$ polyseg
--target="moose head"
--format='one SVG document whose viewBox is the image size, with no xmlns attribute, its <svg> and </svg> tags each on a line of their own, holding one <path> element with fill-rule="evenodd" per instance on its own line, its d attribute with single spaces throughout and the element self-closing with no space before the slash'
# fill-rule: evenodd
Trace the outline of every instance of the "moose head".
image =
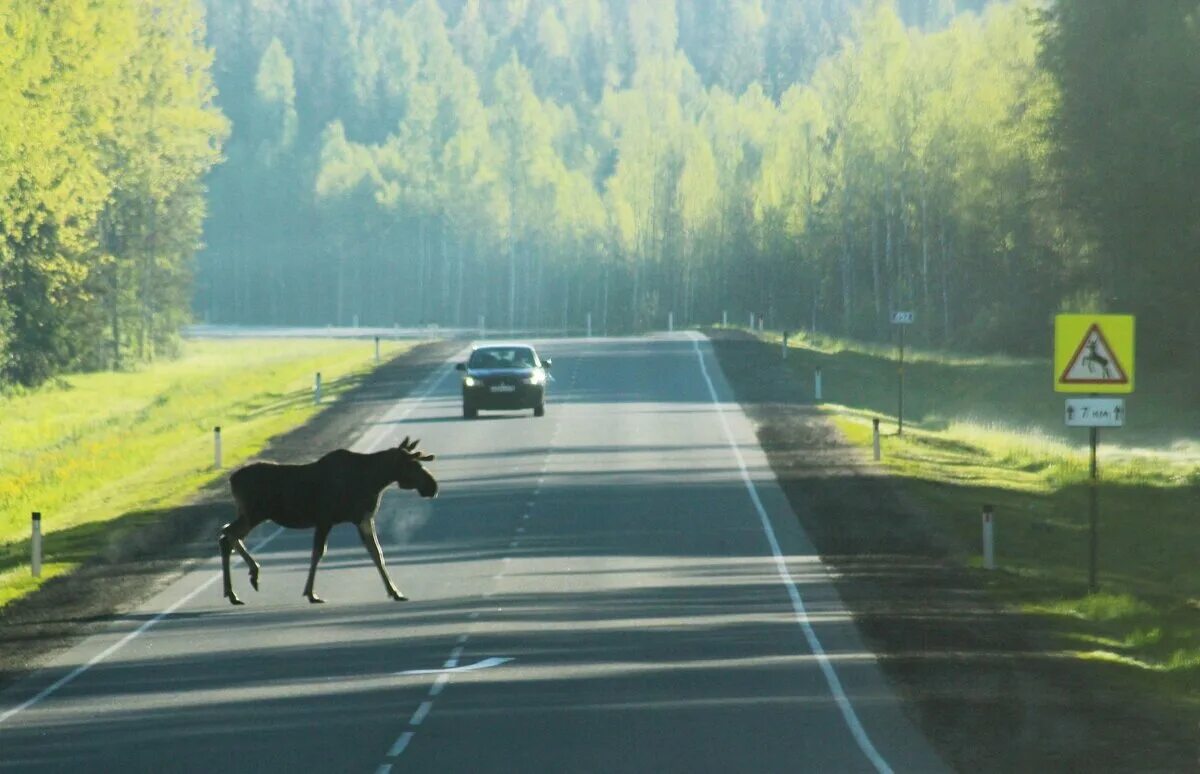
<svg viewBox="0 0 1200 774">
<path fill-rule="evenodd" d="M 399 488 L 409 490 L 415 489 L 422 497 L 429 498 L 436 497 L 438 490 L 438 484 L 434 478 L 420 463 L 435 460 L 435 454 L 422 454 L 417 448 L 420 439 L 410 440 L 407 435 L 399 446 L 394 449 L 398 464 L 397 477 L 396 481 Z"/>
</svg>

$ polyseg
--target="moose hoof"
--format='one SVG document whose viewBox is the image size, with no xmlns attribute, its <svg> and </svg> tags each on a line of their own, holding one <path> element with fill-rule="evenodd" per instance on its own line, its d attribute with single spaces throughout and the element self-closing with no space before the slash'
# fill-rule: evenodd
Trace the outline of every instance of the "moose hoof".
<svg viewBox="0 0 1200 774">
<path fill-rule="evenodd" d="M 315 594 L 310 594 L 306 596 L 310 603 L 315 604 L 322 604 L 326 601 Z"/>
<path fill-rule="evenodd" d="M 237 606 L 241 606 L 245 604 L 245 603 L 235 595 L 231 594 L 229 596 L 229 600 L 231 604 Z"/>
<path fill-rule="evenodd" d="M 397 591 L 393 591 L 389 594 L 394 601 L 408 601 L 408 597 Z"/>
<path fill-rule="evenodd" d="M 259 577 L 257 572 L 252 572 L 250 575 L 250 582 L 254 590 L 257 591 L 259 590 Z"/>
</svg>

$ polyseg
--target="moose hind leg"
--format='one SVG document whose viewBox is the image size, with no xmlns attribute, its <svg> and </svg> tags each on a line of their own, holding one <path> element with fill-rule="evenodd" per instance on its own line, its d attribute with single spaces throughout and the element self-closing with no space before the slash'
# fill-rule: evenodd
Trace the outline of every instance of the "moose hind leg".
<svg viewBox="0 0 1200 774">
<path fill-rule="evenodd" d="M 234 538 L 232 542 L 232 548 L 237 551 L 249 567 L 249 576 L 251 585 L 255 591 L 259 591 L 259 584 L 260 566 L 249 552 L 241 538 Z"/>
<path fill-rule="evenodd" d="M 219 544 L 221 552 L 224 596 L 230 600 L 231 604 L 238 605 L 244 604 L 237 596 L 233 590 L 231 580 L 229 563 L 232 546 L 230 537 L 226 534 L 226 530 L 222 530 L 219 539 Z"/>
<path fill-rule="evenodd" d="M 365 547 L 372 558 L 382 578 L 385 588 L 392 599 L 398 601 L 406 601 L 407 597 L 397 590 L 390 578 L 386 569 L 384 561 L 375 530 L 373 518 L 368 518 L 357 525 L 360 537 Z"/>
<path fill-rule="evenodd" d="M 332 525 L 317 525 L 314 531 L 314 536 L 310 568 L 305 588 L 303 594 L 311 603 L 324 603 L 323 599 L 316 595 L 313 588 L 317 566 L 325 551 L 328 536 Z"/>
</svg>

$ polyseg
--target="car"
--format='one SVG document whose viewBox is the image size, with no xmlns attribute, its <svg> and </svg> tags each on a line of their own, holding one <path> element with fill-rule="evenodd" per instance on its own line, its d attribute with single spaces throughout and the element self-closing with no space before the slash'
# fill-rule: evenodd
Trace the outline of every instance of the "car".
<svg viewBox="0 0 1200 774">
<path fill-rule="evenodd" d="M 541 359 L 532 345 L 524 343 L 489 343 L 474 347 L 466 363 L 458 363 L 456 369 L 464 372 L 462 380 L 462 399 L 463 417 L 470 419 L 477 417 L 480 410 L 509 410 L 532 409 L 535 417 L 544 416 L 548 372 L 552 363 L 550 358 Z"/>
</svg>

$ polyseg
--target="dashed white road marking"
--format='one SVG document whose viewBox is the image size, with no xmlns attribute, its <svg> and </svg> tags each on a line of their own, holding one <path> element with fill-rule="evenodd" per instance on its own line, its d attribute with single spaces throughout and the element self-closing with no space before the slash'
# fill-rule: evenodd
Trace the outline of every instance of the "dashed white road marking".
<svg viewBox="0 0 1200 774">
<path fill-rule="evenodd" d="M 428 715 L 432 708 L 432 701 L 423 701 L 410 720 L 410 725 L 416 727 L 420 725 Z"/>
<path fill-rule="evenodd" d="M 388 751 L 388 757 L 397 757 L 403 753 L 414 735 L 412 731 L 406 731 L 400 736 Z M 390 764 L 386 768 L 390 770 Z"/>
<path fill-rule="evenodd" d="M 430 687 L 427 700 L 421 703 L 409 721 L 410 729 L 419 727 L 432 711 L 433 699 L 440 695 L 449 682 L 451 673 L 473 671 L 503 665 L 513 659 L 506 657 L 489 657 L 473 664 L 460 666 L 459 662 L 470 634 L 463 633 L 456 639 L 456 646 L 441 669 L 425 670 L 408 670 L 396 674 L 403 675 L 414 675 L 437 674 L 437 678 Z M 536 499 L 545 483 L 546 474 L 549 468 L 553 445 L 561 428 L 561 422 L 556 422 L 553 428 L 550 447 L 546 449 L 534 491 L 525 504 L 521 519 L 529 520 Z M 416 732 L 408 729 L 396 741 L 388 753 L 388 757 L 398 758 L 404 751 Z M 393 765 L 386 762 L 377 770 L 377 774 L 390 774 Z M 472 611 L 467 617 L 469 621 L 478 620 L 480 611 Z M 502 570 L 492 577 L 494 581 L 502 581 L 506 573 Z M 521 540 L 513 539 L 509 545 L 510 550 L 519 547 Z M 492 587 L 482 593 L 483 598 L 490 598 L 495 591 Z M 516 527 L 516 534 L 521 535 L 527 531 L 524 525 Z M 507 567 L 514 557 L 504 556 L 502 564 Z M 520 471 L 520 466 L 512 466 L 509 472 L 516 473 Z M 503 608 L 496 608 L 496 612 L 502 612 Z"/>
</svg>

